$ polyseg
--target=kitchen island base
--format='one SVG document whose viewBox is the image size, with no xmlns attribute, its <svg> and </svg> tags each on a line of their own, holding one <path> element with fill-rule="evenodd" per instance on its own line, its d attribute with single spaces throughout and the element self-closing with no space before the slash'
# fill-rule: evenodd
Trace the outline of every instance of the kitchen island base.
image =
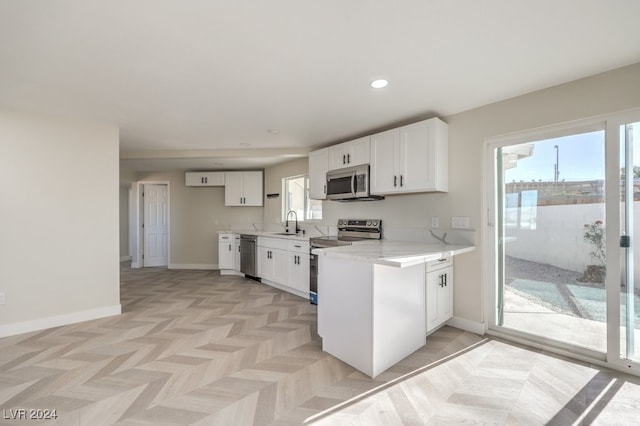
<svg viewBox="0 0 640 426">
<path fill-rule="evenodd" d="M 424 278 L 425 270 L 424 263 L 404 268 L 361 262 L 327 256 L 320 256 L 318 276 L 318 332 L 322 339 L 323 350 L 373 378 L 425 345 L 426 339 L 424 302 L 425 296 Z"/>
</svg>

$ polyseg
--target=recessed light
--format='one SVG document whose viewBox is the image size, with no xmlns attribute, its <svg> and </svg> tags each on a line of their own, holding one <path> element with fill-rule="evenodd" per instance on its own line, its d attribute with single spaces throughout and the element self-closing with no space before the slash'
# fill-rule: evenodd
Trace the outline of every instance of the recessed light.
<svg viewBox="0 0 640 426">
<path fill-rule="evenodd" d="M 386 87 L 388 85 L 388 81 L 384 79 L 379 79 L 372 81 L 370 84 L 370 86 L 377 89 Z"/>
<path fill-rule="evenodd" d="M 267 132 L 271 134 L 275 135 L 280 133 L 280 130 L 276 129 L 268 129 Z"/>
</svg>

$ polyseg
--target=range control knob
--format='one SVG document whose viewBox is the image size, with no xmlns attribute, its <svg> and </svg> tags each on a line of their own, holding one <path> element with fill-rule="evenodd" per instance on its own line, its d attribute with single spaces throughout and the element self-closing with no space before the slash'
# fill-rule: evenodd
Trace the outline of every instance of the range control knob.
<svg viewBox="0 0 640 426">
<path fill-rule="evenodd" d="M 377 221 L 373 221 L 372 224 L 375 228 L 376 227 L 378 226 L 378 222 Z"/>
<path fill-rule="evenodd" d="M 371 221 L 367 221 L 366 224 L 367 227 L 369 227 L 373 224 L 372 223 Z"/>
</svg>

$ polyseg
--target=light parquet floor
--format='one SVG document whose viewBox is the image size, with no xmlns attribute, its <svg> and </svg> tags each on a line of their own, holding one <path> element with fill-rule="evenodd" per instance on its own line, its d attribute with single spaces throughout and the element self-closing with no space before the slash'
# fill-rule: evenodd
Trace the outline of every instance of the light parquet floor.
<svg viewBox="0 0 640 426">
<path fill-rule="evenodd" d="M 0 420 L 3 424 L 120 425 L 345 425 L 503 424 L 507 425 L 640 424 L 640 379 L 447 327 L 429 337 L 425 346 L 373 380 L 322 351 L 316 331 L 316 307 L 300 298 L 244 278 L 220 275 L 214 271 L 181 271 L 157 269 L 132 270 L 124 266 L 122 273 L 121 296 L 123 315 L 0 339 Z M 11 419 L 23 409 L 56 409 L 56 420 Z"/>
</svg>

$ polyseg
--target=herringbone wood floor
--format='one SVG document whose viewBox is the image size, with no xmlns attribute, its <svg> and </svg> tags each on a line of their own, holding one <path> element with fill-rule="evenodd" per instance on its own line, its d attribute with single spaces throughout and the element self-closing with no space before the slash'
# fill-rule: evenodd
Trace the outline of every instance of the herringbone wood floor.
<svg viewBox="0 0 640 426">
<path fill-rule="evenodd" d="M 428 338 L 424 347 L 373 380 L 323 352 L 316 331 L 316 308 L 305 300 L 244 278 L 221 276 L 213 271 L 134 270 L 122 269 L 121 297 L 124 313 L 120 316 L 0 339 L 0 405 L 3 424 L 35 424 L 39 422 L 10 418 L 21 409 L 56 409 L 59 418 L 39 423 L 68 425 L 139 424 L 169 425 L 334 424 L 390 425 L 455 424 L 508 424 L 512 425 L 565 424 L 640 424 L 640 379 L 601 369 L 446 327 Z"/>
</svg>

